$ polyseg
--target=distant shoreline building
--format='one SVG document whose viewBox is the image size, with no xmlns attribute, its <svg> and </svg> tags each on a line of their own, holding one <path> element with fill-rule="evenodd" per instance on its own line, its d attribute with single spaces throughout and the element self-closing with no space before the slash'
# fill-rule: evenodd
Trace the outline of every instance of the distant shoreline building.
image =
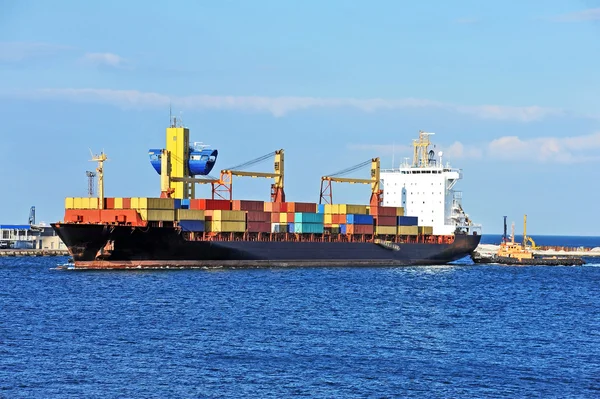
<svg viewBox="0 0 600 399">
<path fill-rule="evenodd" d="M 17 249 L 34 249 L 63 250 L 67 249 L 65 245 L 56 234 L 50 225 L 32 225 L 24 224 L 22 225 L 0 225 L 0 249 L 6 249 L 10 248 Z"/>
</svg>

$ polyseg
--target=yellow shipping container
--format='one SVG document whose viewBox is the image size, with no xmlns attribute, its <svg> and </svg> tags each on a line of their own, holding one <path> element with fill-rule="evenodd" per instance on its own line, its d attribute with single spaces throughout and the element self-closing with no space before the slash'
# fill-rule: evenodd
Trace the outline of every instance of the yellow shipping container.
<svg viewBox="0 0 600 399">
<path fill-rule="evenodd" d="M 398 234 L 401 235 L 418 235 L 419 232 L 418 227 L 420 226 L 398 226 Z"/>
<path fill-rule="evenodd" d="M 397 234 L 397 230 L 396 226 L 375 226 L 375 234 L 388 235 L 395 235 Z"/>
<path fill-rule="evenodd" d="M 280 213 L 279 216 L 279 223 L 287 223 L 287 213 Z"/>
<path fill-rule="evenodd" d="M 69 197 L 65 199 L 65 209 L 75 209 L 74 206 L 74 199 L 73 197 Z"/>
<path fill-rule="evenodd" d="M 365 205 L 358 205 L 344 204 L 340 204 L 336 206 L 338 207 L 337 212 L 339 214 L 367 214 L 367 206 Z"/>
<path fill-rule="evenodd" d="M 396 216 L 404 216 L 404 208 L 402 207 L 397 207 L 396 210 Z"/>
<path fill-rule="evenodd" d="M 95 197 L 91 197 L 93 198 L 88 198 L 88 209 L 99 209 L 99 198 Z"/>
<path fill-rule="evenodd" d="M 143 220 L 152 221 L 175 221 L 175 210 L 165 210 L 143 209 L 138 209 L 138 213 L 139 212 Z"/>
<path fill-rule="evenodd" d="M 160 209 L 169 210 L 174 209 L 174 199 L 172 198 L 146 198 L 147 205 L 148 209 Z"/>
<path fill-rule="evenodd" d="M 419 234 L 425 235 L 429 235 L 433 234 L 433 226 L 418 226 L 418 230 Z"/>
<path fill-rule="evenodd" d="M 176 220 L 204 220 L 205 218 L 204 210 L 188 209 L 177 209 L 176 211 L 175 209 L 176 216 Z"/>
<path fill-rule="evenodd" d="M 325 204 L 324 211 L 325 214 L 333 214 L 333 206 L 335 205 L 329 204 Z"/>
<path fill-rule="evenodd" d="M 115 198 L 114 201 L 114 209 L 123 209 L 123 198 Z"/>
<path fill-rule="evenodd" d="M 206 231 L 211 232 L 245 232 L 246 228 L 246 223 L 239 221 L 232 221 L 215 220 L 206 222 L 205 227 Z"/>
<path fill-rule="evenodd" d="M 131 205 L 131 209 L 139 209 L 139 205 L 138 207 L 139 202 L 139 198 L 137 197 L 132 197 L 130 203 L 131 201 L 130 207 Z"/>
<path fill-rule="evenodd" d="M 235 221 L 246 222 L 246 211 L 228 210 L 214 210 L 212 216 L 213 222 L 218 220 L 223 221 Z"/>
<path fill-rule="evenodd" d="M 75 198 L 74 199 L 74 208 L 77 209 L 86 209 L 84 206 L 83 200 L 88 198 L 77 197 Z M 89 205 L 89 202 L 88 203 Z"/>
<path fill-rule="evenodd" d="M 332 224 L 332 214 L 326 214 L 328 213 L 324 214 L 324 223 L 327 224 Z"/>
</svg>

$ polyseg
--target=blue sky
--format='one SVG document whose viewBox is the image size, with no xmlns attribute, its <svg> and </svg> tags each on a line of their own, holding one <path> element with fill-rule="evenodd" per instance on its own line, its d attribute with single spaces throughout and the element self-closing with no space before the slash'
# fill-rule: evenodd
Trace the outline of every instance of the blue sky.
<svg viewBox="0 0 600 399">
<path fill-rule="evenodd" d="M 52 222 L 61 219 L 65 196 L 86 196 L 89 149 L 106 151 L 111 159 L 105 166 L 107 196 L 158 196 L 159 178 L 147 159 L 147 149 L 163 146 L 170 103 L 191 130 L 193 140 L 210 144 L 220 150 L 217 168 L 228 167 L 283 147 L 286 151 L 286 193 L 289 200 L 318 201 L 319 177 L 378 155 L 386 167 L 404 156 L 410 156 L 409 145 L 420 129 L 435 132 L 435 143 L 446 152 L 445 160 L 464 170 L 464 180 L 459 183 L 467 213 L 489 233 L 501 233 L 503 214 L 521 230 L 523 213 L 528 213 L 529 234 L 599 235 L 600 219 L 597 180 L 600 157 L 600 1 L 549 0 L 491 2 L 473 1 L 261 1 L 93 2 L 49 1 L 3 1 L 0 17 L 0 116 L 2 120 L 0 155 L 0 179 L 5 185 L 0 201 L 0 223 L 25 223 L 30 205 L 37 207 L 38 221 Z M 238 178 L 234 182 L 234 198 L 268 199 L 270 181 Z M 367 186 L 335 185 L 335 202 L 360 203 L 368 201 Z M 272 167 L 268 161 L 258 169 L 267 171 Z"/>
</svg>

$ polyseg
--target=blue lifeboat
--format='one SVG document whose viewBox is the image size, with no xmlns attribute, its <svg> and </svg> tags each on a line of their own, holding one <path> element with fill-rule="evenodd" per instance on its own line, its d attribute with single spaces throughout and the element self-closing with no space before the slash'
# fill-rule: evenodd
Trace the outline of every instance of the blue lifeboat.
<svg viewBox="0 0 600 399">
<path fill-rule="evenodd" d="M 215 165 L 218 155 L 218 150 L 208 148 L 208 146 L 195 143 L 189 150 L 188 169 L 191 176 L 202 175 L 208 175 Z M 150 162 L 159 175 L 161 172 L 161 159 L 162 149 L 150 149 L 149 154 Z"/>
<path fill-rule="evenodd" d="M 190 148 L 188 166 L 191 175 L 208 175 L 213 168 L 216 162 L 218 155 L 218 150 L 208 148 L 208 146 L 198 145 L 197 146 L 195 142 L 195 146 Z"/>
</svg>

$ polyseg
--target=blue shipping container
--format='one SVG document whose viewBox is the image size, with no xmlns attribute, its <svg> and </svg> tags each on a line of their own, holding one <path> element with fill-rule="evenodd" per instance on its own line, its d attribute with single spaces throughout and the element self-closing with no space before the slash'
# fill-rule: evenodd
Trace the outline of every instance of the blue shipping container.
<svg viewBox="0 0 600 399">
<path fill-rule="evenodd" d="M 349 224 L 372 225 L 373 223 L 373 217 L 372 215 L 352 214 L 347 214 L 346 219 L 346 223 Z"/>
<path fill-rule="evenodd" d="M 182 200 L 180 199 L 174 199 L 174 209 L 181 209 L 181 204 Z"/>
<path fill-rule="evenodd" d="M 324 221 L 324 214 L 322 213 L 302 213 L 296 212 L 294 218 L 295 222 L 306 223 L 323 223 Z"/>
<path fill-rule="evenodd" d="M 190 205 L 190 199 L 181 199 L 181 205 L 180 209 L 189 209 Z"/>
<path fill-rule="evenodd" d="M 322 223 L 294 223 L 294 233 L 305 234 L 311 234 L 309 233 L 318 234 L 323 233 L 324 229 L 324 224 Z"/>
<path fill-rule="evenodd" d="M 342 234 L 346 234 L 347 232 L 347 225 L 345 224 L 340 224 L 340 233 Z"/>
<path fill-rule="evenodd" d="M 397 222 L 399 226 L 417 226 L 418 224 L 418 217 L 412 216 L 398 216 L 398 220 Z"/>
<path fill-rule="evenodd" d="M 288 227 L 287 232 L 290 233 L 294 233 L 294 229 L 295 223 L 288 223 Z"/>
<path fill-rule="evenodd" d="M 196 232 L 203 232 L 205 229 L 205 222 L 202 220 L 180 220 L 179 223 L 183 231 Z"/>
<path fill-rule="evenodd" d="M 318 204 L 317 209 L 317 213 L 324 214 L 325 212 L 325 205 L 323 204 Z"/>
</svg>

